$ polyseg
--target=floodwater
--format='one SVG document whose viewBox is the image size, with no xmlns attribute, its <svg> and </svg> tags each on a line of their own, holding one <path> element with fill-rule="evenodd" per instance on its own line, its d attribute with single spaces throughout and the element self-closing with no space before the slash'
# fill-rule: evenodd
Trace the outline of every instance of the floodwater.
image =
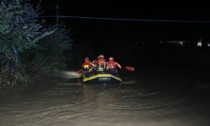
<svg viewBox="0 0 210 126">
<path fill-rule="evenodd" d="M 58 80 L 44 80 L 36 82 L 39 86 L 34 87 L 21 92 L 0 93 L 0 126 L 209 126 L 210 122 L 209 118 L 210 116 L 210 88 L 208 83 L 203 81 L 190 81 L 186 80 L 177 73 L 168 71 L 167 74 L 161 73 L 157 75 L 154 72 L 141 70 L 140 74 L 127 72 L 126 80 L 124 83 L 117 85 L 84 85 L 74 80 L 75 81 L 69 79 L 65 80 L 60 79 Z"/>
</svg>

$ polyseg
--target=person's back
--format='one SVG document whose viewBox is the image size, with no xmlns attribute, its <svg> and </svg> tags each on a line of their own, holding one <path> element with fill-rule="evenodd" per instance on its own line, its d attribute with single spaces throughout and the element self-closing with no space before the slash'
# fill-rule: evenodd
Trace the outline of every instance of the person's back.
<svg viewBox="0 0 210 126">
<path fill-rule="evenodd" d="M 98 63 L 98 71 L 99 71 L 103 72 L 106 68 L 106 60 L 103 58 L 99 58 Z"/>
<path fill-rule="evenodd" d="M 94 62 L 94 67 L 97 72 L 104 72 L 106 68 L 106 64 L 107 64 L 103 54 L 99 55 L 97 60 L 94 60 L 93 64 Z"/>
<path fill-rule="evenodd" d="M 93 64 L 90 60 L 89 62 L 89 58 L 87 57 L 86 56 L 85 61 L 82 65 L 83 72 L 86 74 L 88 74 L 92 72 L 93 71 L 92 66 L 93 68 Z"/>
<path fill-rule="evenodd" d="M 113 60 L 115 59 L 112 57 L 111 57 L 110 56 L 109 61 L 107 64 L 107 69 L 109 73 L 113 74 L 117 74 L 118 73 L 117 68 L 121 69 L 121 65 L 117 62 Z"/>
</svg>

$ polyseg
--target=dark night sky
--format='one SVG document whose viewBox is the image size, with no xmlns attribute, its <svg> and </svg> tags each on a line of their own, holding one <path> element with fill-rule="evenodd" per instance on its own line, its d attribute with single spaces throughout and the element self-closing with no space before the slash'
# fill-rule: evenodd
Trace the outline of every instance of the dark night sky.
<svg viewBox="0 0 210 126">
<path fill-rule="evenodd" d="M 75 2 L 63 0 L 54 0 L 49 1 L 45 0 L 42 0 L 41 3 L 43 13 L 42 16 L 56 16 L 56 5 L 59 1 L 59 15 L 64 16 L 69 16 L 86 17 L 115 19 L 117 20 L 101 20 L 93 19 L 71 18 L 60 18 L 59 21 L 67 25 L 71 30 L 71 34 L 75 41 L 80 42 L 94 42 L 94 44 L 114 43 L 118 44 L 124 42 L 134 43 L 137 41 L 143 41 L 158 42 L 161 40 L 167 40 L 171 39 L 176 40 L 192 40 L 196 41 L 202 38 L 203 39 L 209 40 L 210 28 L 210 22 L 201 22 L 204 21 L 210 21 L 210 14 L 208 10 L 208 7 L 200 6 L 198 2 L 193 5 L 193 2 L 187 3 L 182 2 L 178 3 L 168 2 L 163 4 L 159 3 L 150 2 L 146 3 L 142 2 L 121 2 L 123 1 L 112 3 L 114 2 L 89 2 L 79 1 Z M 51 23 L 55 23 L 55 18 L 45 18 L 50 19 Z M 121 19 L 131 19 L 133 20 L 127 21 Z M 147 19 L 147 21 L 138 21 L 142 19 Z M 185 22 L 178 22 L 180 21 L 187 21 Z M 197 22 L 190 22 L 192 21 L 199 21 Z"/>
<path fill-rule="evenodd" d="M 70 28 L 71 36 L 74 40 L 73 42 L 75 53 L 81 59 L 75 59 L 78 61 L 83 61 L 84 57 L 88 56 L 92 59 L 97 57 L 100 53 L 104 53 L 106 57 L 112 56 L 117 57 L 118 61 L 123 61 L 124 63 L 132 61 L 141 62 L 147 59 L 155 59 L 151 63 L 160 60 L 152 56 L 159 51 L 161 54 L 160 50 L 153 50 L 153 47 L 159 44 L 160 40 L 185 40 L 195 42 L 201 39 L 208 42 L 210 41 L 210 18 L 209 7 L 201 5 L 197 0 L 194 4 L 192 1 L 188 2 L 173 3 L 172 1 L 162 3 L 158 2 L 150 1 L 146 3 L 140 1 L 136 2 L 132 1 L 126 2 L 119 1 L 113 2 L 85 1 L 76 1 L 59 0 L 59 15 L 64 16 L 91 17 L 93 19 L 75 18 L 61 18 L 58 20 Z M 56 16 L 56 5 L 58 0 L 42 0 L 41 4 L 43 12 L 41 16 Z M 51 18 L 44 18 L 52 24 L 56 24 L 56 17 Z M 146 45 L 145 50 L 139 49 L 142 42 L 149 45 L 149 51 Z M 115 20 L 100 20 L 94 18 L 100 18 L 117 19 Z M 142 19 L 147 19 L 147 21 L 138 21 Z M 128 21 L 120 19 L 132 19 Z M 178 53 L 181 57 L 182 52 Z M 165 55 L 167 52 L 161 52 Z M 132 49 L 137 46 L 136 50 Z M 176 51 L 174 54 L 178 55 Z M 179 58 L 178 56 L 171 56 Z M 82 51 L 79 54 L 78 51 Z"/>
<path fill-rule="evenodd" d="M 196 1 L 194 4 L 192 1 L 189 3 L 186 2 L 174 3 L 170 1 L 162 3 L 157 3 L 150 1 L 152 2 L 145 3 L 145 1 L 140 1 L 136 2 L 132 1 L 126 2 L 121 1 L 119 2 L 112 2 L 86 1 L 88 2 L 82 1 L 75 1 L 77 2 L 62 0 L 52 0 L 50 1 L 46 0 L 42 0 L 41 3 L 45 12 L 53 15 L 55 11 L 54 5 L 55 6 L 58 2 L 59 4 L 60 8 L 60 14 L 62 15 L 79 16 L 102 17 L 124 18 L 149 19 L 163 19 L 168 20 L 172 19 L 177 20 L 177 19 L 184 20 L 208 20 L 210 19 L 210 15 L 208 7 L 202 6 Z M 36 1 L 38 0 L 33 0 Z"/>
<path fill-rule="evenodd" d="M 87 19 L 69 18 L 61 18 L 59 21 L 64 23 L 70 27 L 74 30 L 81 30 L 80 34 L 84 33 L 89 36 L 91 34 L 91 30 L 93 34 L 99 33 L 99 38 L 100 35 L 105 36 L 111 35 L 121 36 L 125 34 L 127 35 L 131 33 L 133 35 L 127 38 L 138 36 L 141 36 L 146 39 L 151 37 L 159 39 L 163 38 L 183 39 L 181 38 L 191 39 L 192 35 L 196 39 L 208 36 L 210 27 L 210 23 L 205 22 L 205 23 L 199 22 L 195 23 L 191 22 L 186 23 L 173 21 L 210 21 L 210 14 L 207 7 L 197 5 L 193 6 L 193 2 L 184 4 L 184 2 L 180 3 L 174 3 L 170 2 L 166 3 L 154 3 L 150 2 L 146 3 L 136 2 L 109 2 L 83 2 L 85 1 L 77 2 L 73 2 L 64 0 L 53 0 L 49 1 L 45 0 L 42 0 L 41 3 L 43 14 L 43 16 L 49 15 L 54 16 L 56 13 L 56 5 L 59 1 L 59 15 L 64 16 L 92 17 L 95 18 L 111 18 L 118 19 L 114 21 L 106 20 Z M 118 20 L 119 19 L 133 19 L 133 21 L 128 21 Z M 139 19 L 146 19 L 150 21 L 139 21 Z M 89 30 L 89 35 L 85 33 Z M 56 21 L 53 18 L 52 22 Z M 164 22 L 165 20 L 170 21 L 168 22 Z M 104 31 L 109 31 L 105 34 Z M 106 34 L 110 32 L 112 34 Z"/>
</svg>

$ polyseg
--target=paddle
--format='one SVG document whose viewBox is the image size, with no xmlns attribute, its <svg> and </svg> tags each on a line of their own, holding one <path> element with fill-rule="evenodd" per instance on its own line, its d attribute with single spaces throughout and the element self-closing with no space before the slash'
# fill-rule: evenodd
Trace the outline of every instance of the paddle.
<svg viewBox="0 0 210 126">
<path fill-rule="evenodd" d="M 82 74 L 82 69 L 80 69 L 78 70 L 77 71 L 78 74 Z"/>
<path fill-rule="evenodd" d="M 76 71 L 61 71 L 56 74 L 56 76 L 65 78 L 69 79 L 74 78 L 80 78 L 82 74 L 82 69 L 80 69 Z M 126 67 L 122 67 L 129 71 L 133 71 L 136 69 L 134 67 L 128 66 L 124 66 Z"/>
<path fill-rule="evenodd" d="M 129 71 L 134 71 L 135 69 L 136 68 L 129 66 L 127 66 L 125 67 L 124 68 Z"/>
<path fill-rule="evenodd" d="M 125 67 L 124 68 L 129 71 L 134 71 L 135 69 L 136 68 L 129 66 L 127 66 Z M 77 71 L 78 74 L 82 74 L 82 69 L 80 69 L 78 70 Z"/>
</svg>

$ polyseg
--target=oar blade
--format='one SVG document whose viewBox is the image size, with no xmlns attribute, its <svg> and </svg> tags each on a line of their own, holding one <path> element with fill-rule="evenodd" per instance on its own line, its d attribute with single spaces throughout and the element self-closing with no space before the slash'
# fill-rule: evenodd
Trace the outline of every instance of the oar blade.
<svg viewBox="0 0 210 126">
<path fill-rule="evenodd" d="M 124 68 L 130 71 L 134 71 L 135 69 L 136 68 L 129 66 L 128 66 L 124 67 Z"/>
</svg>

